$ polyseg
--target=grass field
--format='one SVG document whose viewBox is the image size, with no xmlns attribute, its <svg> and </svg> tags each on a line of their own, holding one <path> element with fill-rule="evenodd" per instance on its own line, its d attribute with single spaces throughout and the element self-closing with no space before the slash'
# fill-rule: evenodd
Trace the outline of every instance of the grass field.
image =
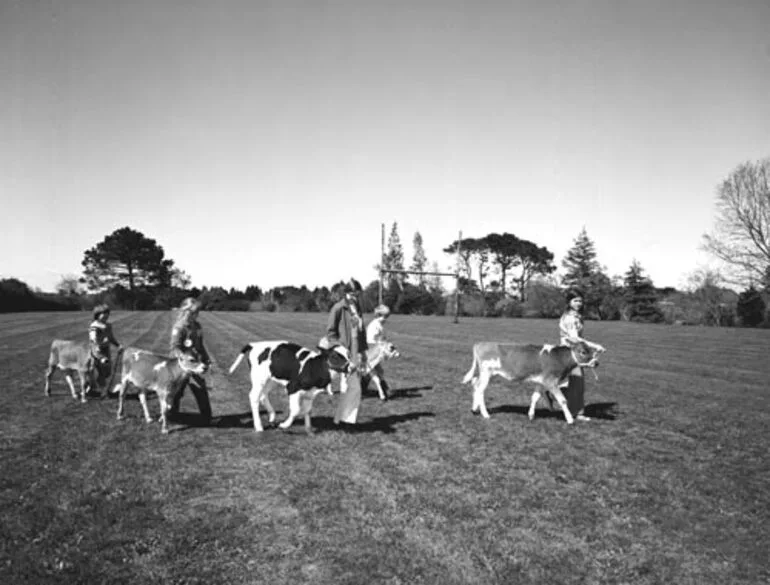
<svg viewBox="0 0 770 585">
<path fill-rule="evenodd" d="M 313 346 L 324 331 L 323 314 L 205 313 L 201 318 L 215 366 L 210 376 L 215 419 L 209 427 L 198 425 L 192 395 L 184 396 L 182 421 L 163 437 L 157 424 L 145 425 L 138 400 L 128 400 L 125 421 L 115 420 L 117 400 L 95 398 L 82 405 L 71 398 L 62 375 L 55 375 L 52 397 L 44 397 L 44 372 L 50 339 L 84 337 L 87 314 L 39 313 L 0 315 L 0 515 L 0 583 L 400 584 L 529 584 L 596 583 L 619 584 L 756 584 L 770 582 L 770 394 L 770 331 L 587 323 L 587 335 L 608 348 L 596 380 L 586 377 L 589 421 L 570 426 L 543 405 L 533 423 L 525 416 L 531 388 L 494 382 L 486 392 L 491 421 L 471 414 L 471 389 L 459 383 L 471 363 L 471 344 L 478 340 L 555 341 L 555 321 L 462 319 L 458 325 L 445 318 L 393 316 L 389 322 L 390 335 L 403 354 L 386 368 L 395 398 L 382 404 L 374 393 L 365 395 L 357 428 L 342 431 L 331 423 L 335 397 L 319 396 L 315 403 L 315 436 L 306 436 L 300 420 L 288 431 L 253 432 L 245 366 L 229 378 L 225 373 L 245 341 L 284 338 Z M 163 352 L 168 341 L 171 313 L 114 313 L 111 321 L 120 342 Z M 273 403 L 286 415 L 286 397 L 275 395 Z"/>
</svg>

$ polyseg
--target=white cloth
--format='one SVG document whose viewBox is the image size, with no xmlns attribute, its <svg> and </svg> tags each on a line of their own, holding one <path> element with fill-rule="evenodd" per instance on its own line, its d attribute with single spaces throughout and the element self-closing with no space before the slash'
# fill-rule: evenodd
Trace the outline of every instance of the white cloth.
<svg viewBox="0 0 770 585">
<path fill-rule="evenodd" d="M 334 421 L 336 423 L 342 422 L 350 424 L 355 424 L 357 420 L 358 412 L 361 401 L 361 390 L 360 377 L 358 372 L 354 372 L 346 376 L 341 377 L 340 382 L 340 393 L 335 414 Z"/>
<path fill-rule="evenodd" d="M 367 342 L 370 346 L 380 341 L 386 341 L 386 335 L 382 319 L 378 318 L 374 318 L 369 324 L 367 328 Z"/>
</svg>

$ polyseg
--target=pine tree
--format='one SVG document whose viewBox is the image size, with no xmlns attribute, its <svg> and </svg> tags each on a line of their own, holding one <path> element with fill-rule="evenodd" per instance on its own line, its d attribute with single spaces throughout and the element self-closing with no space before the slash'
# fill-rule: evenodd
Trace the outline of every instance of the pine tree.
<svg viewBox="0 0 770 585">
<path fill-rule="evenodd" d="M 582 288 L 585 282 L 589 281 L 594 274 L 601 271 L 593 241 L 588 236 L 585 227 L 583 227 L 577 238 L 573 242 L 573 246 L 568 252 L 562 263 L 565 273 L 562 279 L 563 286 L 567 288 Z"/>
<path fill-rule="evenodd" d="M 629 269 L 624 276 L 625 313 L 627 320 L 643 322 L 659 322 L 663 319 L 663 315 L 657 303 L 657 295 L 651 280 L 644 275 L 644 270 L 638 261 L 634 259 Z"/>
<path fill-rule="evenodd" d="M 602 305 L 605 299 L 613 294 L 611 279 L 605 273 L 598 261 L 594 243 L 588 236 L 584 226 L 574 242 L 573 246 L 562 261 L 562 266 L 565 271 L 562 281 L 562 286 L 566 289 L 577 289 L 584 297 L 584 312 L 588 316 L 604 319 L 608 317 L 602 309 Z"/>
<path fill-rule="evenodd" d="M 736 311 L 744 326 L 755 327 L 759 325 L 763 322 L 765 317 L 766 305 L 761 293 L 752 286 L 740 293 L 737 303 Z"/>
<path fill-rule="evenodd" d="M 421 235 L 418 230 L 414 235 L 413 240 L 413 259 L 410 270 L 422 272 L 425 271 L 428 262 L 423 245 L 423 240 Z M 419 274 L 414 276 L 418 286 L 418 287 L 424 289 L 426 286 L 426 276 L 423 274 Z"/>
<path fill-rule="evenodd" d="M 404 256 L 403 249 L 398 232 L 397 222 L 394 222 L 388 239 L 386 255 L 384 261 L 384 268 L 388 270 L 404 270 Z M 389 288 L 394 283 L 401 287 L 403 282 L 403 275 L 388 273 L 387 280 Z"/>
</svg>

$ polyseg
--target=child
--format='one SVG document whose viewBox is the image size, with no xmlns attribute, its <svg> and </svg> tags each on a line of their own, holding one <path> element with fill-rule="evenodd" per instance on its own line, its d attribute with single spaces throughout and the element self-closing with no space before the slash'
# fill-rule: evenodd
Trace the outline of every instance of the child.
<svg viewBox="0 0 770 585">
<path fill-rule="evenodd" d="M 89 343 L 93 367 L 96 371 L 97 376 L 96 381 L 98 388 L 103 388 L 103 394 L 106 395 L 109 390 L 105 387 L 112 369 L 110 349 L 111 344 L 121 349 L 122 347 L 119 342 L 115 339 L 111 326 L 108 322 L 110 314 L 110 309 L 106 305 L 102 304 L 94 307 L 93 312 L 94 319 L 89 328 Z"/>
<path fill-rule="evenodd" d="M 378 305 L 374 311 L 374 318 L 367 328 L 367 342 L 370 354 L 376 352 L 377 356 L 373 356 L 369 365 L 371 369 L 362 383 L 362 387 L 365 388 L 370 380 L 374 382 L 377 388 L 380 399 L 384 401 L 389 399 L 388 392 L 389 388 L 388 384 L 384 377 L 384 371 L 382 366 L 382 362 L 386 356 L 383 353 L 383 348 L 388 342 L 384 327 L 384 323 L 390 315 L 390 309 L 385 305 Z"/>
</svg>

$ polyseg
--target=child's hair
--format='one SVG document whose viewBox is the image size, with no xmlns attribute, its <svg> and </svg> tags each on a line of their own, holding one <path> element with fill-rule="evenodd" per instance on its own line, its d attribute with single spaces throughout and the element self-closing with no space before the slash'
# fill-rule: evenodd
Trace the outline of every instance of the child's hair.
<svg viewBox="0 0 770 585">
<path fill-rule="evenodd" d="M 374 315 L 377 317 L 385 317 L 389 315 L 391 311 L 390 310 L 386 305 L 382 304 L 377 306 L 374 310 Z"/>
<path fill-rule="evenodd" d="M 186 297 L 179 306 L 175 322 L 175 327 L 180 327 L 189 324 L 193 313 L 199 311 L 201 308 L 201 303 L 192 297 Z"/>
</svg>

